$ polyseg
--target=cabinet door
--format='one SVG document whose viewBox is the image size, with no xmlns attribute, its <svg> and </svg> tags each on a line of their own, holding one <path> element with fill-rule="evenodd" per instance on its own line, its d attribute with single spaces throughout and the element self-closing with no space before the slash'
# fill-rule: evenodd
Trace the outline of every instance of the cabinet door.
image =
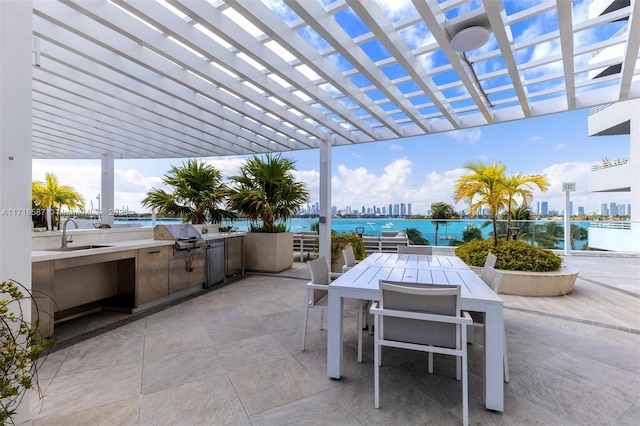
<svg viewBox="0 0 640 426">
<path fill-rule="evenodd" d="M 172 250 L 169 246 L 138 249 L 137 270 L 137 274 L 136 278 L 137 284 L 137 306 L 147 303 L 169 294 L 169 260 Z"/>
<path fill-rule="evenodd" d="M 205 253 L 200 253 L 193 256 L 191 266 L 191 270 L 189 280 L 189 287 L 198 286 L 202 286 L 206 279 L 206 270 Z"/>
<path fill-rule="evenodd" d="M 191 266 L 190 265 L 190 257 L 186 256 L 173 259 L 169 261 L 169 291 L 171 294 L 189 288 L 189 279 Z"/>
</svg>

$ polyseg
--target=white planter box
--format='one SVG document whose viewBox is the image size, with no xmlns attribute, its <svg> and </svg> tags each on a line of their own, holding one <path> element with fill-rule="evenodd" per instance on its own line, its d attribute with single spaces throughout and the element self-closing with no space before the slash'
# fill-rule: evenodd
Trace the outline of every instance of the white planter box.
<svg viewBox="0 0 640 426">
<path fill-rule="evenodd" d="M 281 272 L 292 267 L 293 263 L 292 246 L 293 248 L 293 233 L 289 232 L 279 233 L 269 233 L 249 232 L 244 236 L 245 252 L 245 270 L 259 272 L 270 272 L 274 273 Z"/>
<path fill-rule="evenodd" d="M 562 267 L 561 270 L 548 272 L 528 272 L 499 270 L 503 275 L 503 277 L 499 292 L 501 294 L 525 296 L 560 296 L 570 293 L 577 278 L 579 271 L 572 268 Z"/>
</svg>

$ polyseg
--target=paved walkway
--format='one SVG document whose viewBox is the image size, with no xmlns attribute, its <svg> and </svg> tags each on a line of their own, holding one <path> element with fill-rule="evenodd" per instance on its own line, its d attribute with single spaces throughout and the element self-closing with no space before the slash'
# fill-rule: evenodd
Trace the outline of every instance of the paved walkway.
<svg viewBox="0 0 640 426">
<path fill-rule="evenodd" d="M 223 287 L 216 288 L 151 314 L 128 316 L 120 323 L 60 343 L 60 349 L 49 356 L 40 370 L 43 399 L 32 398 L 33 425 L 142 425 L 251 424 L 256 425 L 343 424 L 430 425 L 459 424 L 461 420 L 460 383 L 455 380 L 455 363 L 450 357 L 436 357 L 434 375 L 427 374 L 423 355 L 399 351 L 386 352 L 382 372 L 381 409 L 373 409 L 372 337 L 365 336 L 364 363 L 357 364 L 355 318 L 345 320 L 345 372 L 339 382 L 326 377 L 326 330 L 318 330 L 319 314 L 310 319 L 307 351 L 299 351 L 308 272 L 305 265 L 297 262 L 294 268 L 276 276 L 252 275 Z M 482 347 L 470 344 L 470 424 L 635 425 L 640 421 L 640 257 L 570 256 L 565 263 L 582 271 L 572 294 L 554 298 L 524 298 L 505 296 L 505 314 L 511 382 L 505 385 L 505 410 L 503 414 L 485 410 L 482 403 Z M 59 326 L 60 336 L 70 336 L 89 331 L 121 317 L 100 315 L 76 320 Z"/>
</svg>

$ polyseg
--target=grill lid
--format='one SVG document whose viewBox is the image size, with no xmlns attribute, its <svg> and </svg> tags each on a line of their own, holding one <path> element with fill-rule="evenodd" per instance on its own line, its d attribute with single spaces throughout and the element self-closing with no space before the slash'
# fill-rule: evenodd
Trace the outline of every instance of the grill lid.
<svg viewBox="0 0 640 426">
<path fill-rule="evenodd" d="M 154 229 L 154 240 L 174 240 L 176 243 L 176 248 L 181 249 L 185 249 L 192 248 L 205 243 L 200 234 L 194 226 L 190 224 L 171 224 L 169 225 L 156 225 Z"/>
</svg>

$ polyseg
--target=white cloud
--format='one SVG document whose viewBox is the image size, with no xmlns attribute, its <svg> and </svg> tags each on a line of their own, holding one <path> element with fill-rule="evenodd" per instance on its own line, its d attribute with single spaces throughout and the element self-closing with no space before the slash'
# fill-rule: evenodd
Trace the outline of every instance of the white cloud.
<svg viewBox="0 0 640 426">
<path fill-rule="evenodd" d="M 477 128 L 468 129 L 452 131 L 446 133 L 446 136 L 456 139 L 458 142 L 462 142 L 466 143 L 473 144 L 479 140 L 480 140 L 482 134 L 481 129 Z"/>
<path fill-rule="evenodd" d="M 566 146 L 565 144 L 561 143 L 554 146 L 554 150 L 560 150 L 565 148 Z"/>
<path fill-rule="evenodd" d="M 389 149 L 392 151 L 402 151 L 402 149 L 403 149 L 401 145 L 392 143 L 391 145 L 390 143 Z"/>
</svg>

